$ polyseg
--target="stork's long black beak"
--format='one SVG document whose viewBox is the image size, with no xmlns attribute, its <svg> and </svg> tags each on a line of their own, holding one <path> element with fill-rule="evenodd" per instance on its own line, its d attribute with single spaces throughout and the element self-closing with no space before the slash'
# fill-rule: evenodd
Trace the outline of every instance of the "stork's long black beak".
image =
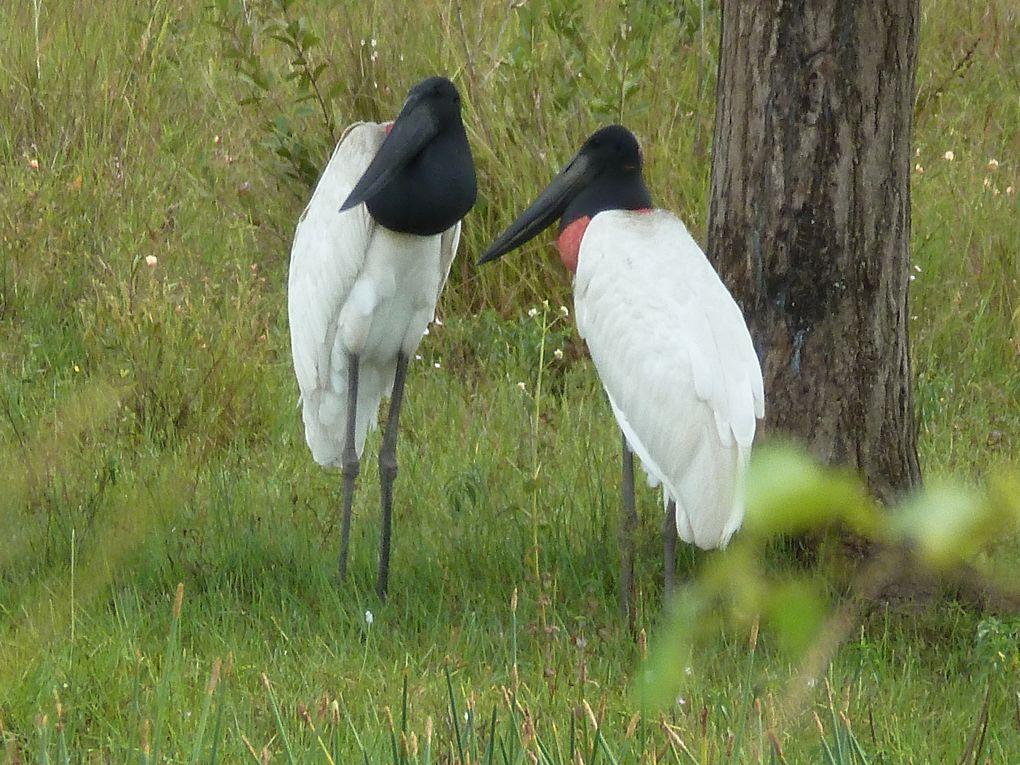
<svg viewBox="0 0 1020 765">
<path fill-rule="evenodd" d="M 356 185 L 340 208 L 341 213 L 364 202 L 380 190 L 438 134 L 439 124 L 425 102 L 412 95 L 405 104 L 375 156 Z"/>
<path fill-rule="evenodd" d="M 478 259 L 477 266 L 496 259 L 527 242 L 562 216 L 567 206 L 580 190 L 586 186 L 592 178 L 593 168 L 589 159 L 579 153 L 550 183 L 535 200 Z"/>
</svg>

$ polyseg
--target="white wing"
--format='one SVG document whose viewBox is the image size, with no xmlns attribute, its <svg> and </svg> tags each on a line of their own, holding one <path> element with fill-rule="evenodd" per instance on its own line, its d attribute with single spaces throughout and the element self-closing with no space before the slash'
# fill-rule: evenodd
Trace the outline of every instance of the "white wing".
<svg viewBox="0 0 1020 765">
<path fill-rule="evenodd" d="M 346 413 L 346 356 L 336 352 L 337 317 L 362 267 L 375 225 L 363 204 L 340 214 L 339 209 L 377 152 L 386 135 L 384 126 L 374 123 L 356 123 L 347 129 L 337 145 L 298 223 L 292 248 L 288 288 L 288 310 L 295 372 L 298 380 L 307 441 L 316 461 L 324 465 L 339 465 Z"/>
<path fill-rule="evenodd" d="M 579 331 L 586 341 L 620 427 L 651 478 L 663 484 L 665 498 L 677 501 L 677 529 L 682 539 L 707 549 L 724 546 L 743 518 L 742 476 L 750 453 L 757 419 L 765 413 L 761 369 L 740 310 L 684 225 L 672 214 L 659 210 L 648 213 L 613 211 L 595 215 L 582 239 L 575 285 L 576 317 Z"/>
<path fill-rule="evenodd" d="M 439 290 L 437 294 L 437 302 L 448 278 L 452 263 L 456 254 L 461 232 L 461 222 L 458 222 L 444 232 L 441 237 L 440 266 L 440 277 Z"/>
</svg>

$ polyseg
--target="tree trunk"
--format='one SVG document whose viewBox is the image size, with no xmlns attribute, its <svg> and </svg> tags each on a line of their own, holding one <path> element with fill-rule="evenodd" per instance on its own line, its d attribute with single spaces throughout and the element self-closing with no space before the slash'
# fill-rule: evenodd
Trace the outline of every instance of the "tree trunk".
<svg viewBox="0 0 1020 765">
<path fill-rule="evenodd" d="M 708 243 L 709 255 L 745 313 L 763 363 L 766 397 L 766 432 L 786 434 L 806 444 L 819 459 L 856 468 L 881 500 L 889 501 L 920 482 L 908 341 L 911 134 L 919 22 L 918 0 L 841 0 L 732 2 L 723 5 Z"/>
</svg>

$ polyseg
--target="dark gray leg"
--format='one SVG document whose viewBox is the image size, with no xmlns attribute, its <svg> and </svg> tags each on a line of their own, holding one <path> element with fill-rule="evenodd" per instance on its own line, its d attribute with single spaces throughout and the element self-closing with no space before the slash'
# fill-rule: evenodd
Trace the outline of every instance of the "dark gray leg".
<svg viewBox="0 0 1020 765">
<path fill-rule="evenodd" d="M 398 357 L 387 422 L 379 457 L 379 463 L 382 510 L 382 529 L 377 591 L 380 598 L 385 599 L 388 587 L 388 572 L 391 542 L 392 500 L 393 502 L 392 488 L 397 472 L 397 439 L 399 415 L 401 410 L 408 358 L 401 352 Z"/>
<path fill-rule="evenodd" d="M 350 354 L 349 358 L 347 415 L 345 445 L 342 457 L 342 472 L 344 480 L 343 503 L 343 510 L 339 564 L 339 576 L 342 581 L 346 577 L 347 570 L 350 528 L 355 482 L 360 470 L 360 466 L 355 443 L 359 364 L 358 355 Z"/>
<path fill-rule="evenodd" d="M 668 601 L 674 592 L 675 582 L 676 554 L 678 535 L 676 520 L 676 506 L 674 500 L 669 500 L 666 509 L 666 515 L 663 526 L 664 554 L 664 600 Z"/>
<path fill-rule="evenodd" d="M 620 584 L 620 600 L 621 610 L 632 625 L 634 620 L 633 605 L 632 601 L 634 593 L 634 536 L 638 521 L 635 504 L 634 470 L 633 455 L 626 441 L 626 437 L 622 435 L 622 476 L 621 499 L 622 512 L 621 523 L 621 558 L 622 566 Z"/>
</svg>

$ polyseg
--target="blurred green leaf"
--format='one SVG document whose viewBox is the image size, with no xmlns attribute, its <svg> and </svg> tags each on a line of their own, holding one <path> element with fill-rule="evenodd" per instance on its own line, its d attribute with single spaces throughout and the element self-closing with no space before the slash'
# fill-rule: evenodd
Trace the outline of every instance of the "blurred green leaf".
<svg viewBox="0 0 1020 765">
<path fill-rule="evenodd" d="M 793 447 L 770 445 L 758 449 L 752 457 L 747 480 L 746 517 L 743 532 L 766 538 L 782 534 L 794 534 L 823 527 L 840 520 L 859 533 L 872 533 L 876 530 L 875 504 L 859 479 L 843 471 L 821 468 L 802 451 Z"/>
<path fill-rule="evenodd" d="M 648 655 L 642 663 L 636 678 L 637 693 L 641 708 L 656 710 L 664 710 L 675 705 L 677 696 L 683 685 L 685 674 L 692 671 L 692 650 L 696 634 L 706 626 L 702 597 L 695 585 L 683 589 L 669 606 L 666 619 L 653 634 Z"/>
<path fill-rule="evenodd" d="M 765 605 L 764 616 L 766 628 L 775 634 L 781 648 L 793 657 L 799 657 L 814 642 L 824 622 L 827 611 L 827 605 L 817 584 L 804 578 L 773 585 L 769 590 Z"/>
<path fill-rule="evenodd" d="M 981 550 L 1003 536 L 1015 533 L 1020 517 L 1020 507 L 1015 485 L 1007 492 L 1010 482 L 1004 479 L 993 486 L 991 491 L 981 492 L 956 486 L 942 486 L 931 489 L 909 501 L 892 518 L 893 529 L 900 538 L 917 549 L 926 563 L 934 568 L 946 568 L 970 560 Z"/>
</svg>

